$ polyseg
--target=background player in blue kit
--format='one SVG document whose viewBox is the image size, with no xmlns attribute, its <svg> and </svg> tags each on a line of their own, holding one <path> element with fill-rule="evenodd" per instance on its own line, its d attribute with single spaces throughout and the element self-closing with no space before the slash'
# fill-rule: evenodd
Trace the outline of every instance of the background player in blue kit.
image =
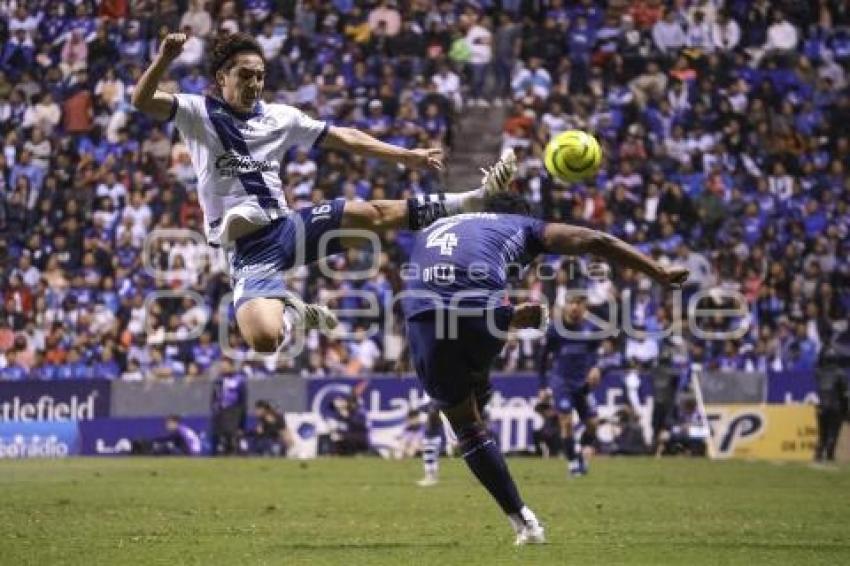
<svg viewBox="0 0 850 566">
<path fill-rule="evenodd" d="M 645 273 L 665 285 L 680 285 L 687 277 L 687 269 L 676 267 L 665 268 L 627 244 L 607 234 L 584 228 L 546 222 L 527 216 L 530 207 L 521 197 L 505 193 L 487 198 L 486 213 L 465 214 L 439 220 L 418 234 L 411 253 L 411 262 L 403 275 L 409 284 L 403 300 L 411 359 L 426 392 L 447 417 L 456 435 L 460 451 L 472 472 L 498 503 L 507 516 L 516 534 L 516 544 L 540 543 L 545 541 L 544 531 L 534 514 L 523 502 L 499 448 L 491 437 L 481 414 L 490 396 L 489 368 L 504 344 L 504 333 L 512 327 L 544 327 L 548 316 L 543 305 L 524 304 L 515 308 L 510 305 L 505 289 L 509 264 L 528 264 L 538 253 L 577 254 L 590 253 Z"/>
<path fill-rule="evenodd" d="M 551 388 L 555 408 L 558 412 L 563 450 L 568 461 L 570 475 L 580 476 L 587 474 L 587 467 L 585 450 L 593 446 L 596 438 L 597 418 L 596 403 L 592 391 L 599 383 L 602 374 L 596 363 L 600 341 L 592 338 L 595 327 L 585 319 L 586 301 L 584 296 L 571 295 L 563 311 L 563 332 L 553 325 L 548 329 L 540 366 L 540 389 Z M 574 409 L 584 427 L 581 439 L 581 450 L 576 450 L 573 428 L 573 413 Z M 555 360 L 551 373 L 547 371 L 549 360 L 553 355 Z"/>
</svg>

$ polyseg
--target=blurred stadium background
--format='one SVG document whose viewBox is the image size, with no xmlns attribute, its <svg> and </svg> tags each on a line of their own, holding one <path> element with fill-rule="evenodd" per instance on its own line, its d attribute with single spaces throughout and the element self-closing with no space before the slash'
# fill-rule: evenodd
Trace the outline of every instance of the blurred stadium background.
<svg viewBox="0 0 850 566">
<path fill-rule="evenodd" d="M 660 429 L 680 431 L 679 444 L 663 451 L 778 460 L 814 460 L 820 430 L 837 428 L 846 416 L 848 317 L 850 306 L 850 90 L 850 5 L 840 0 L 746 0 L 352 1 L 0 0 L 0 292 L 0 458 L 100 455 L 154 451 L 170 414 L 194 431 L 189 452 L 287 452 L 291 458 L 366 451 L 388 457 L 417 453 L 400 445 L 401 432 L 418 430 L 422 392 L 403 370 L 404 338 L 395 301 L 412 235 L 401 232 L 384 237 L 380 254 L 352 253 L 329 260 L 331 269 L 346 272 L 377 262 L 381 269 L 366 281 L 343 281 L 312 265 L 288 276 L 292 290 L 308 299 L 355 311 L 374 297 L 379 316 L 341 316 L 347 336 L 309 335 L 304 354 L 287 360 L 251 356 L 221 299 L 230 291 L 222 254 L 203 243 L 195 174 L 173 125 L 152 122 L 130 107 L 130 94 L 167 29 L 192 35 L 163 87 L 198 94 L 206 90 L 205 45 L 214 34 L 249 31 L 261 41 L 268 63 L 265 99 L 285 102 L 334 124 L 353 125 L 397 145 L 443 147 L 449 170 L 440 177 L 326 151 L 295 150 L 287 158 L 285 185 L 295 209 L 328 198 L 377 199 L 472 188 L 502 148 L 513 147 L 521 162 L 515 185 L 541 217 L 606 230 L 661 260 L 687 265 L 692 277 L 681 295 L 664 295 L 632 271 L 540 256 L 514 287 L 560 308 L 571 291 L 586 291 L 592 313 L 610 317 L 613 303 L 637 331 L 612 337 L 602 344 L 603 383 L 596 393 L 606 425 L 600 433 L 600 452 L 654 453 Z M 491 421 L 505 452 L 534 455 L 549 412 L 537 394 L 536 370 L 541 335 L 530 330 L 511 337 L 497 363 Z M 607 158 L 597 178 L 571 187 L 553 182 L 542 167 L 541 150 L 551 136 L 573 127 L 596 134 Z M 230 406 L 246 433 L 269 414 L 284 416 L 287 432 L 265 443 L 211 433 Z M 690 307 L 731 311 L 689 324 Z M 657 331 L 672 326 L 681 332 L 666 338 Z M 839 442 L 838 457 L 850 458 Z"/>
</svg>

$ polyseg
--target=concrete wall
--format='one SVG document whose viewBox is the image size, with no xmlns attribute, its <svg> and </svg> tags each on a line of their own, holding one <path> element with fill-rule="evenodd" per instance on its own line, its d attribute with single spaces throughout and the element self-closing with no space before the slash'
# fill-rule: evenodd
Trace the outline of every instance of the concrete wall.
<svg viewBox="0 0 850 566">
<path fill-rule="evenodd" d="M 209 414 L 212 389 L 212 382 L 207 380 L 188 382 L 127 382 L 115 381 L 112 385 L 111 413 L 112 417 L 135 417 L 174 414 L 184 416 Z M 267 399 L 284 411 L 303 411 L 306 404 L 306 381 L 298 376 L 283 376 L 270 379 L 248 382 L 249 408 L 257 399 Z"/>
</svg>

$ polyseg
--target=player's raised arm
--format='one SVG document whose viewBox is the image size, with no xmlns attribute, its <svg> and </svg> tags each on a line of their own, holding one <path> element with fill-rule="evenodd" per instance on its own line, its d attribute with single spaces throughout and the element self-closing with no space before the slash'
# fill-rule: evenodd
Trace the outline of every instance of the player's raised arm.
<svg viewBox="0 0 850 566">
<path fill-rule="evenodd" d="M 186 33 L 173 33 L 167 35 L 163 40 L 159 52 L 154 60 L 141 77 L 133 93 L 131 102 L 138 110 L 156 119 L 167 120 L 171 115 L 174 103 L 174 95 L 158 89 L 158 85 L 163 75 L 173 60 L 179 56 L 187 39 Z"/>
<path fill-rule="evenodd" d="M 611 235 L 591 229 L 563 224 L 551 223 L 546 225 L 543 235 L 543 245 L 547 252 L 569 255 L 584 254 L 594 254 L 626 267 L 638 270 L 665 286 L 678 287 L 687 280 L 688 270 L 679 266 L 664 267 L 629 244 Z"/>
<path fill-rule="evenodd" d="M 443 155 L 441 149 L 418 149 L 410 150 L 383 142 L 357 129 L 345 127 L 330 127 L 326 136 L 321 144 L 323 148 L 344 150 L 352 153 L 372 157 L 376 157 L 388 161 L 399 162 L 410 168 L 417 169 L 427 168 L 441 171 L 443 167 Z"/>
</svg>

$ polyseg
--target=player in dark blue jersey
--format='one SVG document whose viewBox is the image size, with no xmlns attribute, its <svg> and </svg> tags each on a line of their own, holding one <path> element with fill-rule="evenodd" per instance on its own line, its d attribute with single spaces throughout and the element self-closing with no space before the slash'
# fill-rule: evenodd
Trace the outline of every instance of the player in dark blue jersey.
<svg viewBox="0 0 850 566">
<path fill-rule="evenodd" d="M 680 285 L 687 277 L 687 271 L 678 267 L 665 268 L 627 244 L 607 234 L 585 228 L 545 222 L 528 216 L 529 205 L 516 195 L 503 195 L 487 199 L 487 213 L 465 214 L 438 221 L 417 235 L 411 254 L 411 261 L 403 275 L 409 285 L 403 300 L 411 359 L 426 392 L 447 417 L 456 435 L 460 450 L 470 469 L 506 513 L 515 531 L 517 544 L 544 542 L 544 532 L 533 512 L 524 504 L 498 447 L 490 435 L 481 414 L 490 396 L 489 368 L 504 344 L 504 333 L 512 327 L 545 327 L 548 316 L 543 305 L 522 304 L 515 308 L 510 305 L 505 290 L 509 264 L 528 264 L 539 252 L 575 255 L 590 253 L 644 273 L 665 285 Z"/>
<path fill-rule="evenodd" d="M 586 451 L 595 444 L 597 423 L 597 407 L 592 391 L 599 383 L 602 374 L 597 364 L 597 357 L 600 341 L 592 336 L 598 329 L 585 320 L 586 306 L 585 296 L 571 295 L 563 311 L 563 324 L 561 329 L 552 326 L 548 329 L 540 366 L 540 389 L 551 389 L 555 407 L 558 413 L 563 450 L 568 461 L 569 473 L 574 476 L 587 475 Z M 573 410 L 577 413 L 585 428 L 580 441 L 581 449 L 577 451 L 573 431 Z M 554 360 L 550 378 L 547 365 L 552 356 Z"/>
</svg>

